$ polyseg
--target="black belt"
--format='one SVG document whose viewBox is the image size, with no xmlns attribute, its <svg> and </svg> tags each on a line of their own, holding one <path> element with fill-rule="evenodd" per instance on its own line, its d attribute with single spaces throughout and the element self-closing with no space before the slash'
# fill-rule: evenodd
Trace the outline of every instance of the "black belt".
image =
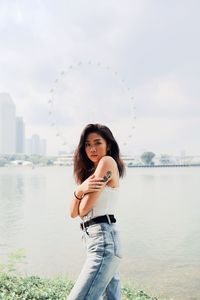
<svg viewBox="0 0 200 300">
<path fill-rule="evenodd" d="M 93 225 L 99 223 L 108 223 L 108 224 L 110 223 L 107 217 L 107 215 L 103 215 L 103 216 L 96 217 L 88 221 L 81 223 L 80 222 L 80 226 L 82 230 L 87 227 L 91 225 Z M 116 221 L 116 220 L 114 216 L 115 215 L 108 215 L 110 219 L 111 223 L 115 223 Z"/>
</svg>

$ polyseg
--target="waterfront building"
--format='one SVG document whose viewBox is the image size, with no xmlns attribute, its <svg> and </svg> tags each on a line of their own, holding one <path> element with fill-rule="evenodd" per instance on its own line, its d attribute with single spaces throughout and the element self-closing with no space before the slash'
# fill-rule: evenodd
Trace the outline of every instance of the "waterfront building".
<svg viewBox="0 0 200 300">
<path fill-rule="evenodd" d="M 6 154 L 10 155 L 15 153 L 16 149 L 16 109 L 14 103 L 12 99 L 8 93 L 0 93 L 0 154 Z"/>
<path fill-rule="evenodd" d="M 40 142 L 40 154 L 44 156 L 46 155 L 46 140 L 45 139 L 41 139 Z"/>
<path fill-rule="evenodd" d="M 73 165 L 73 156 L 72 154 L 68 154 L 63 152 L 59 152 L 59 155 L 54 162 L 54 165 L 61 166 L 69 166 Z"/>
<path fill-rule="evenodd" d="M 29 166 L 33 167 L 34 165 L 31 161 L 19 160 L 15 160 L 10 162 L 10 166 L 24 166 L 22 167 L 27 166 L 31 167 Z"/>
<path fill-rule="evenodd" d="M 16 117 L 16 153 L 25 153 L 25 125 L 23 121 L 23 118 L 21 117 Z"/>
<path fill-rule="evenodd" d="M 40 154 L 40 139 L 39 135 L 35 134 L 33 136 L 32 134 L 31 141 L 31 154 Z"/>
<path fill-rule="evenodd" d="M 36 134 L 35 134 L 33 135 L 32 135 L 31 139 L 27 139 L 26 142 L 26 154 L 33 155 L 41 155 L 45 156 L 46 154 L 46 140 L 44 139 L 40 139 L 40 136 Z"/>
</svg>

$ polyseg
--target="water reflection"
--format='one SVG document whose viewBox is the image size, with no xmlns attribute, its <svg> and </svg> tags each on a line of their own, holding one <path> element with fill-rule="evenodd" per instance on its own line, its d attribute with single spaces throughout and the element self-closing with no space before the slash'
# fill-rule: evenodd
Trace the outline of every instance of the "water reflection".
<svg viewBox="0 0 200 300">
<path fill-rule="evenodd" d="M 0 180 L 0 224 L 1 240 L 1 244 L 7 243 L 13 236 L 17 234 L 22 227 L 23 214 L 24 192 L 24 184 L 25 186 L 24 180 L 25 180 L 23 176 L 18 174 L 17 176 L 13 174 L 9 174 L 2 175 L 1 173 Z"/>
<path fill-rule="evenodd" d="M 46 189 L 46 182 L 45 175 L 36 173 L 31 169 L 26 170 L 20 169 L 10 169 L 2 168 L 0 171 L 0 245 L 1 249 L 0 250 L 1 254 L 2 254 L 17 245 L 21 237 L 28 235 L 28 224 L 32 222 L 31 219 L 37 222 L 37 217 L 40 215 L 36 213 L 37 209 L 40 212 L 40 208 L 42 208 L 42 204 L 38 203 L 38 200 L 40 203 L 41 194 L 43 194 Z M 37 208 L 34 206 L 37 204 Z"/>
</svg>

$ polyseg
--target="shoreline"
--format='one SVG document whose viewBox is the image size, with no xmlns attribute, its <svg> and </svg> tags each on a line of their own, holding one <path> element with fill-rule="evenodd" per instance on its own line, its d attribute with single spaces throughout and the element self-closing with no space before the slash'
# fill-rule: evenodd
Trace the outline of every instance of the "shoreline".
<svg viewBox="0 0 200 300">
<path fill-rule="evenodd" d="M 177 167 L 175 168 L 180 167 L 200 167 L 200 164 L 184 164 L 180 165 L 180 164 L 175 165 L 177 164 L 171 165 L 166 165 L 162 164 L 164 165 L 127 165 L 128 168 L 157 168 L 162 167 L 160 168 L 167 167 Z"/>
</svg>

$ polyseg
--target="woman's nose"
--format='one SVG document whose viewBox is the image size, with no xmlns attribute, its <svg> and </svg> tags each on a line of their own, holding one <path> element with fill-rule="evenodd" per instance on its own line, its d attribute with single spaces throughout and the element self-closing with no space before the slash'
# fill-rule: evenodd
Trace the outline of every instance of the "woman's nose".
<svg viewBox="0 0 200 300">
<path fill-rule="evenodd" d="M 96 152 L 96 149 L 93 145 L 90 150 L 92 152 Z"/>
</svg>

